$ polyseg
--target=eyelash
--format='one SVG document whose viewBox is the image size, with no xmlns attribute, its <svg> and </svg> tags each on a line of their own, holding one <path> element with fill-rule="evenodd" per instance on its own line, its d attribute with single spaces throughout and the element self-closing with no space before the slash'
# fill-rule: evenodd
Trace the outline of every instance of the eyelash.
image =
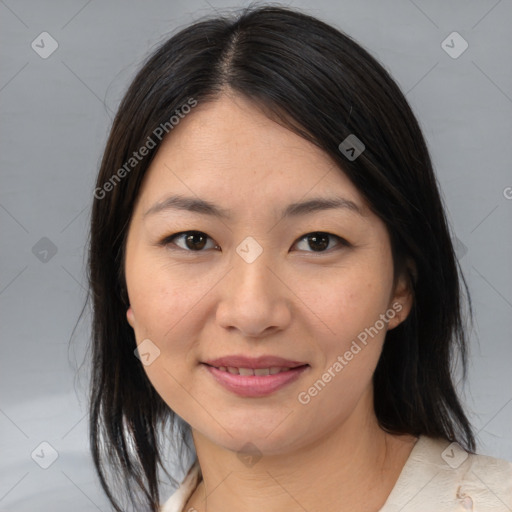
<svg viewBox="0 0 512 512">
<path fill-rule="evenodd" d="M 205 236 L 207 239 L 212 240 L 206 233 L 194 230 L 190 230 L 188 231 L 184 231 L 170 235 L 161 240 L 158 245 L 161 246 L 167 247 L 171 244 L 175 245 L 174 240 L 183 236 L 192 234 Z M 343 238 L 328 232 L 317 231 L 307 233 L 299 238 L 294 244 L 306 239 L 312 235 L 321 235 L 336 239 L 341 247 L 349 247 L 352 245 Z M 172 248 L 170 250 L 180 250 L 191 253 L 195 253 L 206 252 L 203 250 L 198 250 L 196 251 L 176 246 L 178 249 Z M 333 248 L 321 251 L 305 251 L 317 254 L 331 253 L 332 249 Z"/>
</svg>

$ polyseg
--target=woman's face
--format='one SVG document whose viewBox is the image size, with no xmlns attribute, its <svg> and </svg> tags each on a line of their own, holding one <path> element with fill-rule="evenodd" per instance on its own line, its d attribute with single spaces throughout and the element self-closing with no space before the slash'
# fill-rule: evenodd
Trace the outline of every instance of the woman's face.
<svg viewBox="0 0 512 512">
<path fill-rule="evenodd" d="M 389 237 L 383 222 L 369 210 L 358 190 L 320 149 L 264 116 L 253 104 L 237 96 L 223 96 L 218 101 L 199 105 L 174 128 L 161 146 L 146 175 L 134 211 L 127 240 L 125 270 L 130 306 L 126 315 L 138 342 L 148 377 L 164 401 L 195 430 L 218 445 L 237 451 L 249 441 L 262 453 L 275 454 L 302 447 L 339 428 L 358 428 L 373 415 L 372 375 L 378 361 L 387 329 L 395 327 L 408 313 L 411 299 L 401 277 L 393 287 L 393 264 Z M 338 207 L 293 206 L 314 200 L 338 200 Z M 184 208 L 203 200 L 212 207 Z M 213 361 L 232 356 L 250 360 Z M 169 199 L 180 195 L 181 202 Z M 212 214 L 217 209 L 226 216 Z"/>
</svg>

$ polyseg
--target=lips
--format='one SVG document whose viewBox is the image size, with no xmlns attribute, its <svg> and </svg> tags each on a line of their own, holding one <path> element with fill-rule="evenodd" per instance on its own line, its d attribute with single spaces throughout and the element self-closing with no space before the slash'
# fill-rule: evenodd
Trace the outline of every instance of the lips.
<svg viewBox="0 0 512 512">
<path fill-rule="evenodd" d="M 250 358 L 243 356 L 229 356 L 207 361 L 203 364 L 216 381 L 226 389 L 242 397 L 263 397 L 269 395 L 290 384 L 300 377 L 302 373 L 310 367 L 308 363 L 290 360 L 275 356 L 263 356 L 256 358 Z"/>
<path fill-rule="evenodd" d="M 242 397 L 253 398 L 268 396 L 291 384 L 298 379 L 306 372 L 310 369 L 310 365 L 305 365 L 272 375 L 259 376 L 255 375 L 244 376 L 239 374 L 235 375 L 225 371 L 220 370 L 213 366 L 203 365 L 206 370 L 214 379 L 219 384 L 225 389 L 232 393 Z"/>
</svg>

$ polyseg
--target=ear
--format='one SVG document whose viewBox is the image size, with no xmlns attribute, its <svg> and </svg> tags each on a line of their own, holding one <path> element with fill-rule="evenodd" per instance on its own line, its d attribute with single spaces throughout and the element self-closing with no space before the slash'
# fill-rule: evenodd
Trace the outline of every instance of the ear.
<svg viewBox="0 0 512 512">
<path fill-rule="evenodd" d="M 128 322 L 132 328 L 135 328 L 135 318 L 133 310 L 131 306 L 130 306 L 127 311 L 126 314 L 127 320 Z"/>
<path fill-rule="evenodd" d="M 417 275 L 416 266 L 412 260 L 408 260 L 407 263 L 406 268 L 398 278 L 394 290 L 393 295 L 389 304 L 389 308 L 396 312 L 395 316 L 388 321 L 388 331 L 396 327 L 406 319 L 411 311 L 414 300 L 413 282 L 416 281 Z"/>
</svg>

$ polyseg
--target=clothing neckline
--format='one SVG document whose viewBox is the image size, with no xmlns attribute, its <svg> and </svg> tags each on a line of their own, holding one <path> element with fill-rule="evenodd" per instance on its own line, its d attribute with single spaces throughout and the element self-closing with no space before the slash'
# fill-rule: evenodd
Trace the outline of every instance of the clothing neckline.
<svg viewBox="0 0 512 512">
<path fill-rule="evenodd" d="M 451 443 L 443 438 L 433 438 L 422 435 L 420 435 L 416 441 L 395 483 L 384 504 L 377 512 L 394 512 L 402 509 L 418 492 L 418 485 L 421 486 L 431 480 L 434 473 L 435 469 L 443 459 L 441 457 L 443 450 Z M 409 483 L 414 481 L 416 485 L 412 486 Z"/>
</svg>

